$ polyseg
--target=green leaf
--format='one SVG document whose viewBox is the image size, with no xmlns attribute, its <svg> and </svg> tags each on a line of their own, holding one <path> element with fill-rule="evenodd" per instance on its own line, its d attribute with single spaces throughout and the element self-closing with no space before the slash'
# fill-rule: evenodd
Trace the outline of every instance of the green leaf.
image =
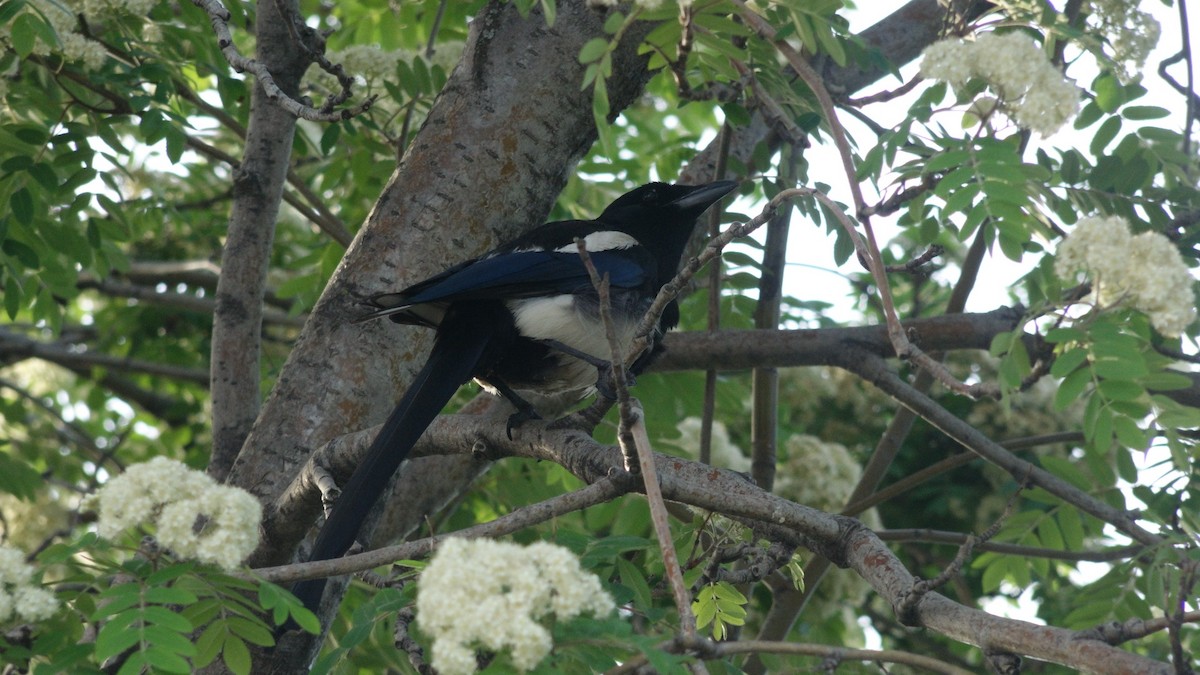
<svg viewBox="0 0 1200 675">
<path fill-rule="evenodd" d="M 192 668 L 188 661 L 178 654 L 152 643 L 144 652 L 146 662 L 158 670 L 173 673 L 179 673 L 186 674 L 192 672 Z"/>
<path fill-rule="evenodd" d="M 1085 428 L 1085 433 L 1092 449 L 1099 452 L 1106 452 L 1111 444 L 1113 417 L 1111 410 L 1103 406 L 1099 406 L 1092 425 Z"/>
<path fill-rule="evenodd" d="M 25 0 L 10 0 L 0 4 L 0 25 L 7 24 L 20 10 L 26 6 Z"/>
<path fill-rule="evenodd" d="M 1087 358 L 1088 354 L 1087 350 L 1081 347 L 1075 347 L 1058 356 L 1051 367 L 1050 374 L 1055 377 L 1064 377 L 1075 371 Z"/>
<path fill-rule="evenodd" d="M 144 620 L 149 623 L 153 623 L 157 625 L 165 627 L 178 633 L 191 633 L 195 628 L 189 620 L 177 613 L 165 607 L 159 606 L 147 606 L 144 611 Z"/>
<path fill-rule="evenodd" d="M 1093 361 L 1092 366 L 1094 373 L 1101 377 L 1114 380 L 1136 380 L 1148 374 L 1147 368 L 1143 360 L 1139 358 L 1101 358 Z"/>
<path fill-rule="evenodd" d="M 653 594 L 641 568 L 622 557 L 617 557 L 616 563 L 621 583 L 633 591 L 635 604 L 642 609 L 647 609 L 653 607 Z"/>
<path fill-rule="evenodd" d="M 1136 484 L 1138 477 L 1138 470 L 1136 466 L 1133 462 L 1131 453 L 1126 448 L 1119 448 L 1115 455 L 1117 471 L 1122 480 L 1132 484 Z"/>
<path fill-rule="evenodd" d="M 1088 491 L 1093 488 L 1092 482 L 1078 467 L 1075 463 L 1065 459 L 1051 455 L 1047 455 L 1038 459 L 1043 467 L 1057 477 L 1067 481 L 1080 490 Z"/>
<path fill-rule="evenodd" d="M 12 213 L 18 222 L 25 225 L 32 224 L 34 217 L 34 201 L 32 195 L 26 187 L 21 187 L 10 196 L 10 208 Z"/>
<path fill-rule="evenodd" d="M 1104 380 L 1099 383 L 1098 387 L 1100 394 L 1109 399 L 1121 401 L 1130 401 L 1138 399 L 1146 393 L 1145 388 L 1133 382 L 1117 380 Z"/>
<path fill-rule="evenodd" d="M 1183 373 L 1167 370 L 1152 373 L 1140 378 L 1138 382 L 1143 386 L 1152 391 L 1168 391 L 1186 389 L 1192 386 L 1193 382 L 1191 378 Z"/>
<path fill-rule="evenodd" d="M 1114 417 L 1113 426 L 1118 442 L 1128 449 L 1139 451 L 1144 451 L 1150 443 L 1146 432 L 1142 430 L 1134 420 L 1123 415 Z"/>
<path fill-rule="evenodd" d="M 245 642 L 235 636 L 229 635 L 224 642 L 222 652 L 222 659 L 226 666 L 237 675 L 249 675 L 251 668 L 251 659 L 249 650 Z"/>
<path fill-rule="evenodd" d="M 196 566 L 190 562 L 166 566 L 157 570 L 148 576 L 145 581 L 148 586 L 161 586 L 194 570 Z M 197 602 L 195 595 L 182 589 L 178 589 L 187 596 L 178 596 L 174 599 L 159 602 L 189 604 Z"/>
<path fill-rule="evenodd" d="M 1081 519 L 1078 511 L 1070 506 L 1058 509 L 1057 515 L 1059 530 L 1062 535 L 1065 550 L 1077 551 L 1082 550 L 1084 542 L 1084 533 Z"/>
<path fill-rule="evenodd" d="M 16 17 L 10 29 L 10 40 L 17 55 L 23 59 L 28 57 L 32 52 L 36 43 L 38 32 L 36 25 L 41 19 L 32 13 L 25 13 Z"/>
<path fill-rule="evenodd" d="M 274 637 L 266 625 L 259 621 L 241 617 L 230 617 L 229 622 L 230 628 L 234 635 L 247 641 L 260 646 L 270 646 L 274 644 Z"/>
<path fill-rule="evenodd" d="M 1113 74 L 1105 73 L 1096 79 L 1093 86 L 1096 94 L 1095 101 L 1102 112 L 1111 113 L 1117 110 L 1125 101 L 1121 84 Z"/>
<path fill-rule="evenodd" d="M 1081 397 L 1084 389 L 1093 379 L 1089 369 L 1079 369 L 1068 375 L 1059 386 L 1054 399 L 1054 406 L 1056 410 L 1063 410 Z"/>
<path fill-rule="evenodd" d="M 96 637 L 96 649 L 95 656 L 98 661 L 102 661 L 117 655 L 139 643 L 140 633 L 136 630 L 130 630 L 127 622 L 120 622 L 110 621 L 101 628 Z M 133 617 L 130 621 L 136 621 L 137 617 L 136 612 L 129 612 Z"/>
<path fill-rule="evenodd" d="M 1007 576 L 1007 571 L 1008 567 L 1004 558 L 999 558 L 985 568 L 982 575 L 981 580 L 982 590 L 986 593 L 990 593 L 999 589 L 1001 583 Z"/>
<path fill-rule="evenodd" d="M 325 130 L 320 139 L 319 144 L 322 154 L 328 156 L 337 145 L 341 135 L 342 129 L 342 125 L 339 123 L 329 125 Z"/>
<path fill-rule="evenodd" d="M 598 129 L 602 129 L 608 127 L 608 114 L 610 110 L 609 100 L 606 85 L 604 79 L 597 79 L 595 83 L 593 101 L 593 116 Z"/>
<path fill-rule="evenodd" d="M 1043 519 L 1039 524 L 1037 530 L 1039 539 L 1044 547 L 1059 550 L 1064 549 L 1064 540 L 1055 519 L 1047 517 Z"/>
<path fill-rule="evenodd" d="M 1100 127 L 1097 131 L 1090 144 L 1089 149 L 1092 154 L 1098 157 L 1104 154 L 1105 148 L 1109 145 L 1121 128 L 1122 124 L 1121 118 L 1117 117 L 1109 117 Z"/>
<path fill-rule="evenodd" d="M 20 459 L 5 452 L 0 452 L 0 492 L 8 493 L 23 500 L 33 500 L 44 483 L 40 473 L 30 465 Z"/>
<path fill-rule="evenodd" d="M 1143 120 L 1160 119 L 1170 116 L 1170 111 L 1157 106 L 1128 106 L 1121 111 L 1122 116 L 1131 120 Z"/>
<path fill-rule="evenodd" d="M 117 672 L 117 675 L 139 675 L 147 671 L 149 664 L 147 663 L 145 653 L 140 650 L 129 655 Z"/>
<path fill-rule="evenodd" d="M 971 161 L 971 153 L 967 150 L 951 150 L 939 154 L 933 157 L 927 162 L 923 168 L 923 173 L 935 173 L 958 168 Z"/>
<path fill-rule="evenodd" d="M 58 192 L 60 186 L 57 174 L 51 165 L 43 162 L 39 162 L 28 167 L 27 172 L 47 193 L 52 195 Z"/>
<path fill-rule="evenodd" d="M 609 41 L 604 38 L 593 38 L 585 43 L 580 50 L 578 59 L 581 64 L 587 64 L 595 62 L 604 54 L 608 51 L 609 45 Z"/>
<path fill-rule="evenodd" d="M 25 154 L 20 154 L 12 156 L 0 163 L 0 170 L 9 173 L 13 173 L 25 170 L 34 164 L 34 160 L 32 156 Z"/>
<path fill-rule="evenodd" d="M 149 646 L 148 649 L 159 648 L 187 657 L 194 657 L 197 653 L 197 649 L 187 635 L 156 625 L 148 625 L 143 630 L 146 642 Z"/>
<path fill-rule="evenodd" d="M 603 28 L 605 32 L 611 35 L 617 33 L 626 20 L 625 15 L 619 11 L 613 11 L 611 15 L 606 19 Z"/>
<path fill-rule="evenodd" d="M 197 650 L 194 660 L 197 667 L 204 667 L 213 661 L 221 651 L 227 632 L 223 622 L 217 621 L 209 625 L 197 638 L 195 644 Z"/>
<path fill-rule="evenodd" d="M 190 591 L 182 588 L 161 586 L 153 586 L 146 589 L 143 596 L 146 602 L 160 604 L 174 604 L 185 605 L 193 603 L 197 601 L 196 595 Z M 190 627 L 185 630 L 191 630 Z"/>
</svg>

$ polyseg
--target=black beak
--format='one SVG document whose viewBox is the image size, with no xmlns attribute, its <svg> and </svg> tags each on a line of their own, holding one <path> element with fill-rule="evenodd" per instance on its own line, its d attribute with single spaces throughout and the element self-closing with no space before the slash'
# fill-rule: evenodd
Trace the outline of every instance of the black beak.
<svg viewBox="0 0 1200 675">
<path fill-rule="evenodd" d="M 702 185 L 694 186 L 692 191 L 673 201 L 670 205 L 680 210 L 689 210 L 694 211 L 698 214 L 702 212 L 735 189 L 738 185 L 737 181 L 722 180 Z"/>
</svg>

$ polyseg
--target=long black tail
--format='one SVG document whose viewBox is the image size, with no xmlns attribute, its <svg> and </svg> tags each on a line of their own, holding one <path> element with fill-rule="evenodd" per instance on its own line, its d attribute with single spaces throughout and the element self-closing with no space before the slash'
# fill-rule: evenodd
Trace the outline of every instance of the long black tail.
<svg viewBox="0 0 1200 675">
<path fill-rule="evenodd" d="M 462 384 L 471 378 L 492 342 L 493 326 L 482 325 L 477 321 L 467 321 L 472 326 L 443 325 L 429 359 L 383 425 L 363 460 L 345 485 L 329 516 L 317 537 L 309 561 L 326 560 L 342 556 L 352 545 L 362 523 L 395 472 L 422 434 Z M 291 590 L 311 610 L 316 612 L 327 580 L 322 578 L 298 582 Z"/>
</svg>

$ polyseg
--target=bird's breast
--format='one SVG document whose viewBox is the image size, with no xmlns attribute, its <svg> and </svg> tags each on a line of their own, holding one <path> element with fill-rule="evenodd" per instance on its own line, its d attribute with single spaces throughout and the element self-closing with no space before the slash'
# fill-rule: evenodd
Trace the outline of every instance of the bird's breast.
<svg viewBox="0 0 1200 675">
<path fill-rule="evenodd" d="M 600 318 L 598 300 L 590 295 L 561 294 L 552 296 L 507 301 L 518 331 L 525 338 L 540 341 L 552 340 L 605 361 L 612 360 L 612 354 L 603 323 Z M 593 387 L 597 378 L 597 369 L 592 365 L 551 348 L 549 352 L 551 364 L 543 373 L 529 373 L 530 383 L 540 388 L 548 388 L 559 391 L 579 391 L 582 395 Z M 643 304 L 634 294 L 617 291 L 612 294 L 612 317 L 622 359 L 627 352 L 644 309 Z M 512 382 L 512 387 L 523 388 L 521 382 Z"/>
</svg>

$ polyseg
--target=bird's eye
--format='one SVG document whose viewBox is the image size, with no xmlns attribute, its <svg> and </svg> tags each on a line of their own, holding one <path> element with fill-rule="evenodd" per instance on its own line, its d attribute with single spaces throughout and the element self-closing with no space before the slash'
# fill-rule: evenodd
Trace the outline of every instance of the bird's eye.
<svg viewBox="0 0 1200 675">
<path fill-rule="evenodd" d="M 653 204 L 659 202 L 659 195 L 657 190 L 653 189 L 646 191 L 642 198 L 643 204 Z"/>
</svg>

